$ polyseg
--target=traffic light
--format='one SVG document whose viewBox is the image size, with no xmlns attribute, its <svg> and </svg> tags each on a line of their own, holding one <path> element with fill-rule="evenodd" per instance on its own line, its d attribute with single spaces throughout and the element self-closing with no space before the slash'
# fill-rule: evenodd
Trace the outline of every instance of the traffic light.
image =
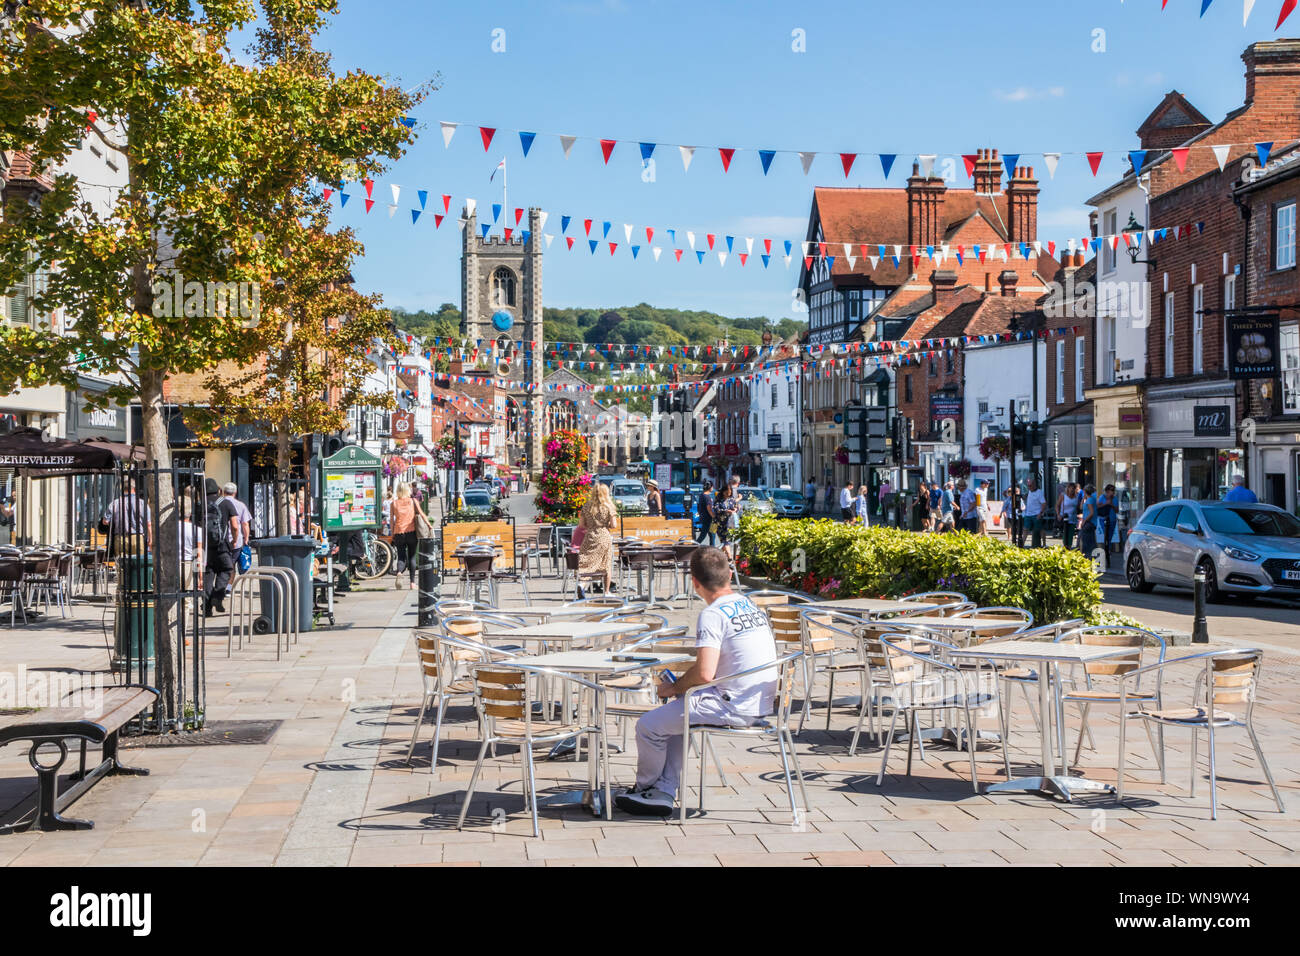
<svg viewBox="0 0 1300 956">
<path fill-rule="evenodd" d="M 887 409 L 882 406 L 848 405 L 845 409 L 845 433 L 850 465 L 881 465 L 886 463 L 888 458 L 886 443 L 889 432 Z"/>
<path fill-rule="evenodd" d="M 906 462 L 911 456 L 912 420 L 906 416 L 896 415 L 892 422 L 893 458 L 896 463 Z"/>
</svg>

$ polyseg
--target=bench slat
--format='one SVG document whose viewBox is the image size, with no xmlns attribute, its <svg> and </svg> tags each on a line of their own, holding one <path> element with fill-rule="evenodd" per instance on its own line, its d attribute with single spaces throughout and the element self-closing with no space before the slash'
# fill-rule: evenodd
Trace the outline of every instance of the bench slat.
<svg viewBox="0 0 1300 956">
<path fill-rule="evenodd" d="M 41 708 L 31 712 L 0 718 L 0 746 L 16 741 L 36 737 L 74 737 L 100 742 L 142 711 L 153 705 L 158 695 L 154 689 L 140 686 L 104 688 L 100 713 L 95 716 L 88 715 L 86 706 L 61 706 Z M 86 692 L 75 690 L 68 697 L 74 699 Z"/>
</svg>

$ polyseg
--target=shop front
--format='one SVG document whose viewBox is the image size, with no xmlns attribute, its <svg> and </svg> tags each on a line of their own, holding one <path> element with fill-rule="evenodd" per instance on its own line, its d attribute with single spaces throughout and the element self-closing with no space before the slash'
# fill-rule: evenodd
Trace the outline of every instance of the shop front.
<svg viewBox="0 0 1300 956">
<path fill-rule="evenodd" d="M 1049 501 L 1054 502 L 1061 488 L 1071 482 L 1088 483 L 1094 481 L 1096 473 L 1096 457 L 1092 408 L 1086 405 L 1067 414 L 1048 419 L 1044 424 L 1045 447 L 1041 450 L 1048 460 L 1045 470 L 1045 492 Z"/>
<path fill-rule="evenodd" d="M 1148 426 L 1147 447 L 1148 500 L 1152 503 L 1169 499 L 1219 500 L 1227 493 L 1234 475 L 1245 474 L 1245 456 L 1237 438 L 1238 423 L 1236 383 L 1229 379 L 1209 382 L 1151 388 L 1147 395 Z"/>
<path fill-rule="evenodd" d="M 770 451 L 762 456 L 763 468 L 763 479 L 768 488 L 788 488 L 802 492 L 802 484 L 799 452 L 780 452 Z"/>
<path fill-rule="evenodd" d="M 102 405 L 102 397 L 112 383 L 85 376 L 78 376 L 77 387 L 67 393 L 67 438 L 76 441 L 99 439 L 126 444 L 128 440 L 127 409 L 121 406 L 91 407 L 92 402 Z M 116 493 L 114 476 L 110 474 L 87 474 L 63 478 L 69 502 L 67 513 L 69 541 L 80 542 L 91 540 L 91 532 L 107 509 Z"/>
<path fill-rule="evenodd" d="M 15 542 L 17 529 L 22 529 L 28 542 L 51 543 L 67 540 L 66 491 L 63 482 L 25 478 L 14 469 L 0 463 L 0 545 Z M 61 386 L 50 385 L 31 388 L 20 388 L 9 394 L 0 396 L 0 436 L 25 427 L 40 428 L 55 436 L 62 437 L 66 426 L 66 393 Z"/>
<path fill-rule="evenodd" d="M 1140 386 L 1127 384 L 1085 392 L 1093 405 L 1093 429 L 1095 445 L 1095 465 L 1090 469 L 1080 468 L 1078 475 L 1065 478 L 1085 484 L 1092 483 L 1099 489 L 1114 484 L 1119 505 L 1119 527 L 1122 534 L 1140 515 L 1147 505 L 1146 448 L 1144 441 L 1147 414 L 1144 393 Z"/>
<path fill-rule="evenodd" d="M 1251 489 L 1257 494 L 1259 501 L 1280 507 L 1300 517 L 1300 417 L 1290 420 L 1261 422 L 1257 425 L 1255 441 L 1249 448 L 1251 458 L 1249 472 Z"/>
</svg>

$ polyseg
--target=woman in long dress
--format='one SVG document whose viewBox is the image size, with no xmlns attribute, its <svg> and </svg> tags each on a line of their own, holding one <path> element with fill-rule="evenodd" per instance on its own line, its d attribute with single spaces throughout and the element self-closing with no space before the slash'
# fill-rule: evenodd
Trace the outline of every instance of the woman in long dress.
<svg viewBox="0 0 1300 956">
<path fill-rule="evenodd" d="M 604 592 L 609 594 L 613 567 L 613 543 L 612 532 L 617 528 L 618 516 L 607 484 L 598 482 L 580 512 L 579 525 L 584 531 L 579 548 L 578 575 L 603 573 Z M 581 585 L 579 591 L 581 597 Z"/>
</svg>

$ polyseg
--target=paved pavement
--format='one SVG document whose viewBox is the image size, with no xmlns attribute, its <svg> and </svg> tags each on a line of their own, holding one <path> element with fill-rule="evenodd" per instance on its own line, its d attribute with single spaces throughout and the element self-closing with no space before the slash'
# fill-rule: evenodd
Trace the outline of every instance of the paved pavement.
<svg viewBox="0 0 1300 956">
<path fill-rule="evenodd" d="M 0 862 L 9 865 L 348 865 L 743 865 L 1027 864 L 1032 865 L 1263 865 L 1300 863 L 1300 666 L 1295 655 L 1269 654 L 1255 712 L 1261 740 L 1289 809 L 1278 815 L 1244 733 L 1221 734 L 1218 747 L 1220 820 L 1211 823 L 1203 761 L 1195 797 L 1189 795 L 1189 734 L 1168 731 L 1169 783 L 1161 785 L 1145 735 L 1130 732 L 1130 800 L 1122 806 L 1103 798 L 1079 798 L 1069 805 L 1029 795 L 973 795 L 965 753 L 934 744 L 906 777 L 904 750 L 895 750 L 882 787 L 874 783 L 882 752 L 870 743 L 851 759 L 845 751 L 855 719 L 856 687 L 843 685 L 827 731 L 825 709 L 817 705 L 797 746 L 812 803 L 800 820 L 792 820 L 777 755 L 770 745 L 717 742 L 728 785 L 709 774 L 707 812 L 682 825 L 622 815 L 607 822 L 579 809 L 543 810 L 541 839 L 531 837 L 520 791 L 520 764 L 507 747 L 486 767 L 464 831 L 454 827 L 477 749 L 472 711 L 462 705 L 449 708 L 437 775 L 430 773 L 430 723 L 424 724 L 411 766 L 404 761 L 421 693 L 410 634 L 415 621 L 413 592 L 384 588 L 355 592 L 340 603 L 339 627 L 309 632 L 281 662 L 265 638 L 226 659 L 224 626 L 207 635 L 209 719 L 283 721 L 267 744 L 131 749 L 130 761 L 152 769 L 152 776 L 106 778 L 68 812 L 97 821 L 93 832 L 0 835 Z M 9 630 L 0 644 L 0 672 L 41 667 L 101 671 L 106 661 L 99 610 L 82 605 L 73 622 Z M 1097 750 L 1084 749 L 1082 767 L 1096 779 L 1115 779 L 1117 723 L 1107 714 L 1092 720 Z M 33 788 L 25 754 L 10 747 L 0 753 L 0 804 L 10 807 Z M 1012 773 L 1030 773 L 1039 742 L 1023 700 L 1016 697 L 1011 744 Z M 585 781 L 586 765 L 568 759 L 538 762 L 542 794 L 571 790 Z M 1000 752 L 985 747 L 978 759 L 981 781 L 1002 779 Z M 1164 685 L 1169 700 L 1190 700 L 1190 668 Z M 613 756 L 613 781 L 632 782 L 632 754 Z M 533 599 L 559 599 L 558 580 L 537 580 Z M 672 621 L 691 622 L 699 606 L 672 612 Z M 698 777 L 692 771 L 687 796 L 696 802 Z"/>
</svg>

